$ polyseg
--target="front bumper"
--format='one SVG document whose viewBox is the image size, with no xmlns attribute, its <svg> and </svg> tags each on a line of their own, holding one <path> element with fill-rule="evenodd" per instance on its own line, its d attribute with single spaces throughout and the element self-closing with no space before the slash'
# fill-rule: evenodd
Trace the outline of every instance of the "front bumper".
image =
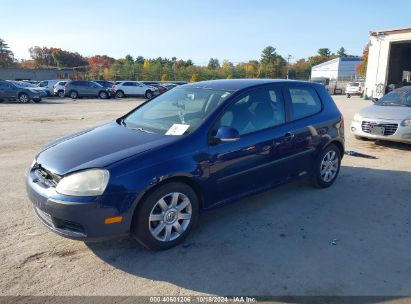
<svg viewBox="0 0 411 304">
<path fill-rule="evenodd" d="M 411 126 L 406 127 L 401 125 L 402 120 L 390 120 L 372 119 L 364 118 L 360 121 L 351 121 L 351 125 L 350 130 L 354 135 L 371 139 L 376 139 L 408 143 L 411 143 Z M 386 130 L 384 135 L 379 135 L 373 134 L 369 132 L 369 125 L 372 125 L 384 127 L 384 125 Z"/>
<path fill-rule="evenodd" d="M 56 192 L 54 187 L 49 187 L 38 180 L 33 168 L 27 173 L 26 180 L 26 187 L 28 195 L 33 205 L 33 210 L 42 223 L 51 230 L 60 235 L 69 238 L 79 240 L 97 240 L 121 236 L 129 233 L 129 221 L 124 220 L 128 217 L 120 214 L 117 208 L 107 207 L 103 207 L 106 197 L 102 196 L 98 197 L 78 197 L 61 195 Z M 109 224 L 105 224 L 104 219 L 116 216 L 122 215 L 124 219 L 121 223 Z"/>
</svg>

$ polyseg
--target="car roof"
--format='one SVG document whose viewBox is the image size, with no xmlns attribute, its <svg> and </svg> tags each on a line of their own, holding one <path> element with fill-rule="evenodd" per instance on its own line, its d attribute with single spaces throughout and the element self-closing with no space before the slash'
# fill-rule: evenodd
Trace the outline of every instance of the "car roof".
<svg viewBox="0 0 411 304">
<path fill-rule="evenodd" d="M 277 79 L 230 79 L 228 80 L 225 79 L 221 80 L 214 80 L 191 83 L 183 85 L 184 87 L 188 87 L 210 89 L 221 90 L 234 91 L 238 91 L 247 88 L 251 88 L 251 87 L 265 84 L 286 83 L 290 83 L 297 84 L 299 83 L 304 84 L 308 84 L 312 85 L 311 82 L 291 80 Z"/>
</svg>

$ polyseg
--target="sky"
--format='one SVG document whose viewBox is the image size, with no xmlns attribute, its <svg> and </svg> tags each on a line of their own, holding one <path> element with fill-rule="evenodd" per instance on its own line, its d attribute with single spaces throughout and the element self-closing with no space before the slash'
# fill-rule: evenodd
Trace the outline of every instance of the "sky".
<svg viewBox="0 0 411 304">
<path fill-rule="evenodd" d="M 292 55 L 292 61 L 314 55 L 319 48 L 326 47 L 335 53 L 342 45 L 350 54 L 361 55 L 364 47 L 368 41 L 369 31 L 402 27 L 411 27 L 411 0 L 388 1 L 376 0 L 360 1 L 346 0 L 342 1 L 298 0 L 277 1 L 255 0 L 168 0 L 143 1 L 121 0 L 83 0 L 57 1 L 41 0 L 0 0 L 0 38 L 4 39 L 18 59 L 29 59 L 28 49 L 32 46 L 56 47 L 71 51 L 76 51 L 84 56 L 101 55 L 105 54 L 115 58 L 123 58 L 127 53 L 135 57 L 140 55 L 148 58 L 165 57 L 170 58 L 174 56 L 180 59 L 192 59 L 196 65 L 207 65 L 209 58 L 227 59 L 235 63 L 259 58 L 264 47 L 271 45 L 283 56 Z"/>
</svg>

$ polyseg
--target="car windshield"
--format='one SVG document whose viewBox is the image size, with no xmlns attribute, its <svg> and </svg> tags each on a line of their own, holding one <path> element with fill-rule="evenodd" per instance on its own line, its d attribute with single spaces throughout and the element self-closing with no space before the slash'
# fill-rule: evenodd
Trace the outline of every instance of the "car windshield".
<svg viewBox="0 0 411 304">
<path fill-rule="evenodd" d="M 183 135 L 194 131 L 202 124 L 207 116 L 215 110 L 217 106 L 223 102 L 232 93 L 225 91 L 194 88 L 186 88 L 182 87 L 174 90 L 169 91 L 146 103 L 131 113 L 122 120 L 122 124 L 129 128 L 149 132 L 170 135 Z"/>
<path fill-rule="evenodd" d="M 411 107 L 411 90 L 405 90 L 403 91 L 393 91 L 387 94 L 377 101 L 375 104 L 385 106 L 406 106 Z"/>
</svg>

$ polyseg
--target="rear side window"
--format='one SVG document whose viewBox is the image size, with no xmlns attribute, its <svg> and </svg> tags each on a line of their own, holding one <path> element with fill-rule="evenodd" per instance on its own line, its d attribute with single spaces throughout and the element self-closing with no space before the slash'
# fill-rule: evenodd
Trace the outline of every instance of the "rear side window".
<svg viewBox="0 0 411 304">
<path fill-rule="evenodd" d="M 316 92 L 313 88 L 304 86 L 291 86 L 288 88 L 291 102 L 291 111 L 292 119 L 295 120 L 310 116 L 317 113 L 321 111 L 322 105 L 320 100 Z"/>
<path fill-rule="evenodd" d="M 135 84 L 131 82 L 125 82 L 124 81 L 123 86 L 134 86 Z"/>
</svg>

